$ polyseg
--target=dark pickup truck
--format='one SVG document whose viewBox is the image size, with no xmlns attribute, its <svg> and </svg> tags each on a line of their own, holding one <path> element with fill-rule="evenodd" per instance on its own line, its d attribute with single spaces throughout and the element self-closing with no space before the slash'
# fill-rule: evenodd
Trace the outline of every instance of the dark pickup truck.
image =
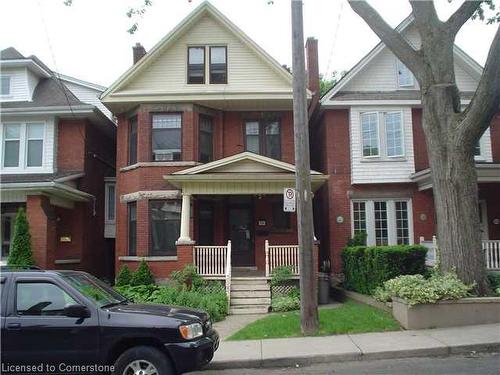
<svg viewBox="0 0 500 375">
<path fill-rule="evenodd" d="M 188 372 L 198 369 L 210 362 L 219 343 L 219 336 L 212 326 L 207 312 L 174 306 L 133 303 L 93 276 L 83 272 L 69 271 L 15 270 L 2 269 L 0 274 L 1 288 L 1 374 L 38 373 L 62 374 L 109 373 L 123 375 L 167 375 Z"/>
</svg>

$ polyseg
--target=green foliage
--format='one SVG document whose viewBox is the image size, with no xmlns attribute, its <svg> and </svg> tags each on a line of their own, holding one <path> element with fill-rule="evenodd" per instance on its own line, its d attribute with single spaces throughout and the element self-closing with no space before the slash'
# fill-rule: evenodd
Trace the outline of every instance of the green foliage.
<svg viewBox="0 0 500 375">
<path fill-rule="evenodd" d="M 35 265 L 35 261 L 33 257 L 31 239 L 29 225 L 24 208 L 20 207 L 16 215 L 14 233 L 7 262 L 8 266 L 15 267 L 27 267 Z"/>
<path fill-rule="evenodd" d="M 362 246 L 366 246 L 367 233 L 365 231 L 361 231 L 356 233 L 355 233 L 353 237 L 347 241 L 347 247 Z"/>
<path fill-rule="evenodd" d="M 394 278 L 385 282 L 383 288 L 377 288 L 374 294 L 375 298 L 385 302 L 390 300 L 391 298 L 396 297 L 406 300 L 411 305 L 425 303 L 435 303 L 440 300 L 453 300 L 463 298 L 468 296 L 474 285 L 465 285 L 454 272 L 441 273 L 437 272 L 433 272 L 429 278 L 426 278 L 422 275 L 405 275 Z"/>
<path fill-rule="evenodd" d="M 500 295 L 500 272 L 488 272 L 487 276 L 492 290 L 497 294 Z"/>
<path fill-rule="evenodd" d="M 283 312 L 296 310 L 300 309 L 300 291 L 298 287 L 294 287 L 286 294 L 281 294 L 273 295 L 271 304 L 273 312 Z"/>
<path fill-rule="evenodd" d="M 389 280 L 401 275 L 405 275 L 422 274 L 426 273 L 425 261 L 427 249 L 419 245 L 399 245 L 393 246 L 366 247 L 362 246 L 346 247 L 343 251 L 342 255 L 344 272 L 345 278 L 344 285 L 346 289 L 353 290 L 365 294 L 372 294 L 377 287 L 382 286 L 385 281 Z"/>
<path fill-rule="evenodd" d="M 188 264 L 181 270 L 173 271 L 170 276 L 171 280 L 180 286 L 186 286 L 187 289 L 195 288 L 196 289 L 205 286 L 205 280 L 198 273 L 196 267 L 192 264 Z"/>
<path fill-rule="evenodd" d="M 352 302 L 348 302 L 334 309 L 319 309 L 319 330 L 318 335 L 349 334 L 355 333 L 400 330 L 399 324 L 394 320 L 390 314 L 369 306 Z M 230 340 L 242 340 L 293 337 L 301 337 L 300 314 L 299 310 L 285 313 L 271 314 L 246 326 L 228 339 Z"/>
<path fill-rule="evenodd" d="M 287 282 L 287 281 L 291 280 L 293 275 L 291 266 L 282 266 L 274 268 L 271 277 L 271 285 L 275 286 L 280 285 Z"/>
<path fill-rule="evenodd" d="M 208 284 L 198 289 L 192 289 L 188 290 L 186 287 L 182 287 L 165 285 L 154 285 L 122 286 L 116 287 L 116 290 L 129 299 L 137 303 L 151 303 L 182 306 L 206 310 L 214 321 L 220 321 L 228 314 L 228 302 L 226 293 L 224 287 L 219 283 Z"/>
<path fill-rule="evenodd" d="M 147 263 L 144 259 L 142 259 L 137 270 L 133 273 L 131 278 L 130 283 L 133 286 L 146 285 L 150 285 L 155 283 L 155 280 L 153 275 Z"/>
<path fill-rule="evenodd" d="M 320 97 L 321 97 L 327 93 L 346 73 L 346 71 L 338 72 L 340 71 L 334 71 L 331 75 L 330 77 L 326 77 L 322 74 L 320 74 Z"/>
<path fill-rule="evenodd" d="M 116 278 L 115 285 L 118 286 L 130 285 L 132 277 L 132 274 L 130 270 L 127 265 L 123 265 L 125 266 L 122 266 Z"/>
</svg>

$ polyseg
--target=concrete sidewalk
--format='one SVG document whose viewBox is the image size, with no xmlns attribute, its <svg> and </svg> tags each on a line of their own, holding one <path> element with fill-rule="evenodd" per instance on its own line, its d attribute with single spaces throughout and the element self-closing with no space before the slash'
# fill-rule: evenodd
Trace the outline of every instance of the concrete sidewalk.
<svg viewBox="0 0 500 375">
<path fill-rule="evenodd" d="M 208 369 L 249 368 L 303 365 L 322 362 L 359 360 L 430 356 L 442 356 L 461 353 L 491 351 L 500 351 L 500 324 L 481 325 L 412 331 L 401 331 L 314 337 L 237 341 L 222 341 L 220 346 Z"/>
</svg>

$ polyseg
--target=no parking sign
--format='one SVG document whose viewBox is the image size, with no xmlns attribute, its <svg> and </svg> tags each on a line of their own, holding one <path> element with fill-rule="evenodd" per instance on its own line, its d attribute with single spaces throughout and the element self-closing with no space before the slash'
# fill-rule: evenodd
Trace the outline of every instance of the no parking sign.
<svg viewBox="0 0 500 375">
<path fill-rule="evenodd" d="M 295 189 L 291 188 L 284 188 L 284 192 L 283 195 L 284 199 L 283 210 L 285 212 L 295 212 L 296 210 L 296 193 Z"/>
</svg>

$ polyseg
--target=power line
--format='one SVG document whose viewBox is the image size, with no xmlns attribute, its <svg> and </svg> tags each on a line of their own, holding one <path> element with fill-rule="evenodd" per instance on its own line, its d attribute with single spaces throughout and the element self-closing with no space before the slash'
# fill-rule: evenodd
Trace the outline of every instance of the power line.
<svg viewBox="0 0 500 375">
<path fill-rule="evenodd" d="M 340 7 L 337 19 L 337 21 L 333 36 L 332 43 L 330 50 L 327 66 L 325 73 L 325 77 L 328 77 L 330 72 L 330 68 L 332 60 L 333 55 L 335 51 L 335 47 L 337 39 L 340 22 L 345 0 L 340 0 Z"/>
</svg>

